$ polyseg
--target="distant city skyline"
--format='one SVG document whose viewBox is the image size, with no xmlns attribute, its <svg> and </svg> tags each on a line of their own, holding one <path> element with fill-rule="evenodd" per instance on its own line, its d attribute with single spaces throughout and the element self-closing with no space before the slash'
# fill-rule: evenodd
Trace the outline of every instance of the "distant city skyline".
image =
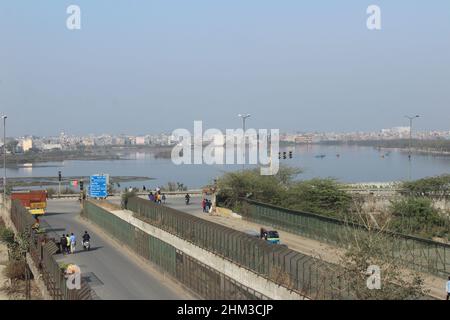
<svg viewBox="0 0 450 320">
<path fill-rule="evenodd" d="M 2 43 L 0 54 L 0 113 L 7 115 L 7 136 L 34 134 L 41 136 L 56 135 L 62 130 L 75 135 L 125 132 L 136 135 L 151 132 L 171 132 L 178 128 L 192 129 L 193 120 L 202 120 L 208 128 L 238 128 L 241 124 L 238 113 L 251 113 L 248 127 L 278 129 L 282 132 L 297 131 L 367 131 L 409 125 L 405 115 L 422 115 L 414 124 L 416 130 L 450 130 L 450 124 L 450 1 L 436 0 L 432 5 L 420 0 L 376 1 L 381 10 L 382 30 L 367 30 L 367 9 L 372 1 L 351 0 L 343 2 L 317 1 L 307 3 L 293 0 L 277 2 L 267 0 L 189 1 L 99 1 L 77 0 L 76 4 L 81 8 L 81 30 L 68 30 L 66 26 L 67 8 L 73 1 L 46 1 L 32 2 L 19 0 L 0 2 L 0 36 Z"/>
<path fill-rule="evenodd" d="M 168 131 L 152 132 L 141 132 L 137 134 L 129 132 L 119 132 L 121 133 L 105 132 L 97 133 L 88 132 L 80 134 L 65 131 L 61 131 L 56 134 L 46 135 L 30 134 L 26 134 L 14 136 L 8 136 L 8 138 L 39 137 L 37 138 L 55 138 L 63 136 L 70 137 L 92 137 L 111 136 L 124 137 L 128 136 L 133 137 L 154 136 L 165 135 L 172 135 L 173 132 Z M 396 126 L 389 128 L 384 128 L 373 130 L 336 131 L 331 130 L 329 131 L 312 130 L 310 131 L 298 129 L 298 130 L 281 131 L 280 135 L 301 134 L 336 134 L 340 135 L 359 134 L 386 134 L 390 133 L 401 134 L 409 134 L 409 125 L 404 125 L 402 126 Z M 448 134 L 450 135 L 450 128 L 446 130 L 421 130 L 413 127 L 413 135 L 424 135 L 438 133 L 443 135 Z M 259 128 L 247 127 L 246 130 L 258 129 Z M 203 132 L 205 132 L 209 128 L 203 128 Z M 238 125 L 235 129 L 241 129 Z"/>
<path fill-rule="evenodd" d="M 16 140 L 16 152 L 25 152 L 34 149 L 45 151 L 56 149 L 67 150 L 77 149 L 81 146 L 106 146 L 110 145 L 171 146 L 175 145 L 180 142 L 179 137 L 170 133 L 148 134 L 135 135 L 127 134 L 108 134 L 106 133 L 98 135 L 91 134 L 78 136 L 76 135 L 66 135 L 63 131 L 60 135 L 39 137 L 40 136 L 33 136 L 9 137 L 8 142 Z M 297 143 L 315 143 L 327 141 L 359 141 L 380 140 L 409 139 L 409 127 L 395 127 L 378 131 L 360 132 L 300 132 L 280 133 L 280 142 Z M 446 131 L 414 131 L 413 137 L 419 139 L 428 140 L 441 139 L 450 140 L 450 130 Z M 202 141 L 207 142 L 214 138 L 214 136 L 202 137 Z"/>
</svg>

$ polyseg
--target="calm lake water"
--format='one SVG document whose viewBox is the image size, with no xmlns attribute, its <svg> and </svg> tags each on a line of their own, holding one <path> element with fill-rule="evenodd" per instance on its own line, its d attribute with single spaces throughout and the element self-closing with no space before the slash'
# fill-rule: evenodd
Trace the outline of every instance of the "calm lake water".
<svg viewBox="0 0 450 320">
<path fill-rule="evenodd" d="M 298 167 L 304 170 L 299 178 L 306 179 L 316 177 L 332 177 L 344 182 L 378 182 L 408 180 L 410 174 L 413 179 L 442 174 L 450 172 L 450 156 L 413 155 L 410 163 L 407 153 L 397 150 L 380 150 L 370 147 L 348 146 L 329 146 L 315 145 L 308 146 L 282 147 L 280 152 L 293 150 L 294 159 L 280 160 L 281 164 Z M 170 181 L 183 183 L 191 188 L 197 188 L 209 183 L 215 178 L 227 171 L 240 170 L 243 165 L 225 165 L 221 166 L 197 165 L 174 165 L 170 159 L 155 159 L 152 153 L 129 153 L 126 160 L 90 161 L 66 161 L 54 163 L 42 163 L 37 166 L 27 168 L 7 169 L 7 176 L 12 177 L 28 177 L 57 176 L 58 169 L 62 171 L 63 176 L 91 175 L 97 173 L 108 173 L 114 176 L 145 176 L 154 178 L 154 180 L 132 183 L 123 183 L 121 187 L 132 186 L 143 187 L 153 187 L 165 185 Z"/>
</svg>

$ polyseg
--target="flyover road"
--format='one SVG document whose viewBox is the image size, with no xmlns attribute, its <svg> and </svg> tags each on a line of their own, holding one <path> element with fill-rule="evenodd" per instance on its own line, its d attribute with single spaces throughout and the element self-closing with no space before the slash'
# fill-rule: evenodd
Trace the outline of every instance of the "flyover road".
<svg viewBox="0 0 450 320">
<path fill-rule="evenodd" d="M 250 221 L 231 217 L 215 216 L 202 212 L 201 205 L 202 196 L 198 195 L 192 195 L 190 201 L 190 205 L 185 205 L 184 196 L 167 196 L 166 206 L 182 211 L 206 220 L 226 226 L 239 231 L 246 232 L 252 231 L 258 233 L 262 225 Z M 331 263 L 340 264 L 340 257 L 344 254 L 344 250 L 325 243 L 280 230 L 279 231 L 281 242 L 286 245 L 292 250 L 324 260 Z M 444 299 L 443 290 L 445 285 L 445 281 L 439 277 L 425 273 L 421 273 L 424 283 L 424 287 L 429 290 L 428 296 L 438 299 Z M 115 203 L 120 204 L 120 200 L 110 199 Z M 267 225 L 265 227 L 271 227 Z"/>
<path fill-rule="evenodd" d="M 121 299 L 132 300 L 167 300 L 190 299 L 195 298 L 173 281 L 164 277 L 161 273 L 152 267 L 150 263 L 139 258 L 129 250 L 119 244 L 96 226 L 80 217 L 80 203 L 75 199 L 48 200 L 47 214 L 41 219 L 42 227 L 48 229 L 50 236 L 54 235 L 59 237 L 64 233 L 74 233 L 77 238 L 77 249 L 74 254 L 66 255 L 57 254 L 56 258 L 58 262 L 73 263 L 80 267 L 82 274 L 82 278 L 86 279 L 99 299 L 117 300 Z M 92 247 L 90 251 L 82 251 L 81 236 L 86 229 L 90 234 Z"/>
</svg>

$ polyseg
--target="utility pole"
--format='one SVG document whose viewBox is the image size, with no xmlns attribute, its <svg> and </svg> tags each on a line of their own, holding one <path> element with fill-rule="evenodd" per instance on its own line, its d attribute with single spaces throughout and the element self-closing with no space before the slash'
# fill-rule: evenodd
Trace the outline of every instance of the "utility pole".
<svg viewBox="0 0 450 320">
<path fill-rule="evenodd" d="M 246 127 L 245 122 L 246 124 L 246 119 L 250 117 L 252 115 L 248 114 L 238 114 L 238 117 L 242 118 L 243 126 L 243 149 L 242 151 L 243 155 L 243 159 L 242 170 L 244 170 L 245 166 L 245 150 L 246 146 L 245 142 L 245 133 Z"/>
<path fill-rule="evenodd" d="M 6 115 L 2 115 L 3 123 L 3 164 L 4 168 L 3 185 L 3 202 L 4 208 L 6 205 L 6 121 L 7 117 Z"/>
</svg>

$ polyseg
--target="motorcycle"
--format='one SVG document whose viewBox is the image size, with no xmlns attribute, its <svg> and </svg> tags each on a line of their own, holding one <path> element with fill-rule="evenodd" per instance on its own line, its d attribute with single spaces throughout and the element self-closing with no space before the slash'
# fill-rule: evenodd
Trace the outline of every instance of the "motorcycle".
<svg viewBox="0 0 450 320">
<path fill-rule="evenodd" d="M 84 241 L 83 242 L 83 248 L 84 250 L 88 250 L 89 252 L 90 248 L 90 241 L 88 240 Z"/>
<path fill-rule="evenodd" d="M 185 204 L 188 205 L 189 205 L 189 203 L 190 199 L 188 198 L 185 199 Z"/>
</svg>

